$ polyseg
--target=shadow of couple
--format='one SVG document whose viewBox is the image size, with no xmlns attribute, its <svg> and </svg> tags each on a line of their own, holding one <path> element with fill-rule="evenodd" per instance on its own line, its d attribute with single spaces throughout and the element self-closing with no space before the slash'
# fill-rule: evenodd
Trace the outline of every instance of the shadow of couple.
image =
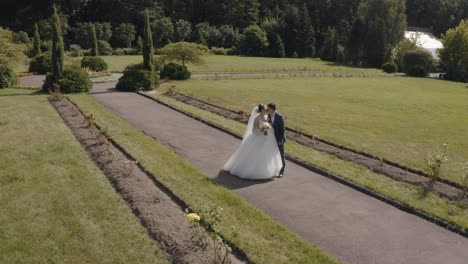
<svg viewBox="0 0 468 264">
<path fill-rule="evenodd" d="M 231 190 L 246 188 L 247 187 L 256 185 L 269 183 L 273 181 L 275 179 L 257 180 L 251 180 L 243 179 L 233 175 L 226 171 L 223 170 L 222 169 L 214 179 L 216 182 L 222 185 Z"/>
</svg>

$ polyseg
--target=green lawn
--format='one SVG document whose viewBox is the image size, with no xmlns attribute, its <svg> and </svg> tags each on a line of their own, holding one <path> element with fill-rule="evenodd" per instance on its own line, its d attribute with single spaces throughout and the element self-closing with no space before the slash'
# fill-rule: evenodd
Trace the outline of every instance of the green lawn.
<svg viewBox="0 0 468 264">
<path fill-rule="evenodd" d="M 226 56 L 212 55 L 210 56 L 205 56 L 205 64 L 199 65 L 188 65 L 189 69 L 194 73 L 223 72 L 231 72 L 235 73 L 240 72 L 293 72 L 302 71 L 325 72 L 381 72 L 375 69 L 350 67 L 322 61 L 318 59 L 311 59 L 275 58 L 239 57 L 241 56 Z M 127 65 L 142 62 L 142 56 L 132 55 L 126 55 L 124 56 L 102 56 L 109 65 L 109 70 L 121 72 Z"/>
<path fill-rule="evenodd" d="M 244 252 L 253 263 L 312 263 L 323 264 L 336 262 L 314 246 L 301 239 L 286 228 L 258 210 L 236 194 L 212 181 L 192 165 L 184 160 L 173 152 L 114 114 L 90 97 L 86 95 L 72 95 L 71 97 L 87 114 L 91 113 L 97 118 L 97 124 L 108 132 L 116 142 L 141 163 L 144 168 L 152 174 L 192 208 L 197 208 L 204 204 L 215 203 L 224 208 L 222 215 L 223 219 L 219 227 L 224 236 Z M 239 232 L 232 232 L 233 225 Z"/>
<path fill-rule="evenodd" d="M 287 125 L 293 128 L 302 128 L 306 132 L 336 143 L 392 160 L 413 168 L 422 169 L 425 154 L 446 142 L 450 146 L 449 160 L 442 172 L 442 177 L 457 182 L 461 182 L 461 173 L 458 169 L 460 163 L 468 161 L 468 106 L 468 88 L 466 84 L 435 80 L 401 77 L 393 78 L 298 78 L 255 80 L 221 80 L 215 81 L 193 80 L 176 83 L 181 92 L 220 106 L 226 107 L 237 111 L 242 109 L 248 112 L 257 104 L 275 101 L 283 114 L 288 117 Z"/>
<path fill-rule="evenodd" d="M 452 223 L 462 228 L 468 229 L 468 205 L 440 197 L 432 193 L 423 198 L 421 195 L 423 188 L 406 183 L 394 180 L 386 176 L 375 173 L 364 167 L 350 162 L 344 161 L 336 157 L 304 146 L 291 141 L 286 144 L 286 153 L 324 170 L 340 176 L 392 199 Z M 200 118 L 214 123 L 239 135 L 243 135 L 245 129 L 245 125 L 240 123 L 180 102 L 168 97 L 159 95 L 155 95 L 156 98 L 178 109 L 191 113 Z M 164 84 L 163 89 L 166 88 Z"/>
<path fill-rule="evenodd" d="M 168 263 L 163 253 L 158 250 L 154 241 L 148 236 L 146 231 L 105 177 L 88 157 L 71 132 L 47 101 L 46 96 L 30 90 L 6 89 L 0 91 L 0 263 Z"/>
</svg>

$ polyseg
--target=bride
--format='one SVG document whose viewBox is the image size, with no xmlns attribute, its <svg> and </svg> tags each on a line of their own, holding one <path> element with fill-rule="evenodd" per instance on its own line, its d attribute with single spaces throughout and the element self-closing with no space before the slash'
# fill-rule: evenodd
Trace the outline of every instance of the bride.
<svg viewBox="0 0 468 264">
<path fill-rule="evenodd" d="M 269 120 L 268 110 L 262 103 L 259 106 L 254 108 L 250 116 L 249 122 L 241 144 L 224 166 L 224 170 L 230 172 L 230 174 L 246 179 L 254 180 L 269 179 L 278 175 L 282 167 L 282 162 L 281 157 L 274 133 L 274 131 Z"/>
</svg>

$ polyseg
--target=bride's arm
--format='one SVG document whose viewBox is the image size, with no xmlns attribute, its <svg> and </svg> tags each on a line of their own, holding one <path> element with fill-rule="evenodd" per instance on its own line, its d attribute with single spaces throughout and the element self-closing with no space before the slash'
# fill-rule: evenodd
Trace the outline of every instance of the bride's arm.
<svg viewBox="0 0 468 264">
<path fill-rule="evenodd" d="M 252 132 L 255 132 L 255 130 L 260 129 L 260 122 L 258 118 L 255 118 L 254 124 L 252 130 Z"/>
</svg>

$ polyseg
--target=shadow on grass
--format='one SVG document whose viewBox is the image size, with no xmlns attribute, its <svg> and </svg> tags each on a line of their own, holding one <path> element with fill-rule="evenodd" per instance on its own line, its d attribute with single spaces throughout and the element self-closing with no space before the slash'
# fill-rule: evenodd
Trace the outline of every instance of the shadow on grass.
<svg viewBox="0 0 468 264">
<path fill-rule="evenodd" d="M 230 173 L 223 170 L 219 172 L 217 176 L 214 180 L 218 183 L 226 187 L 231 190 L 240 189 L 251 186 L 259 184 L 263 184 L 271 182 L 274 179 L 262 180 L 246 180 L 242 179 L 230 174 Z"/>
<path fill-rule="evenodd" d="M 324 61 L 326 66 L 337 66 L 344 67 L 352 69 L 375 69 L 377 68 L 361 66 L 350 65 L 344 64 L 337 62 Z"/>
<path fill-rule="evenodd" d="M 0 97 L 4 97 L 19 96 L 32 96 L 43 95 L 48 94 L 42 90 L 36 90 L 30 93 L 16 93 L 0 94 Z M 15 88 L 10 88 L 10 89 L 27 90 L 29 89 Z"/>
</svg>

